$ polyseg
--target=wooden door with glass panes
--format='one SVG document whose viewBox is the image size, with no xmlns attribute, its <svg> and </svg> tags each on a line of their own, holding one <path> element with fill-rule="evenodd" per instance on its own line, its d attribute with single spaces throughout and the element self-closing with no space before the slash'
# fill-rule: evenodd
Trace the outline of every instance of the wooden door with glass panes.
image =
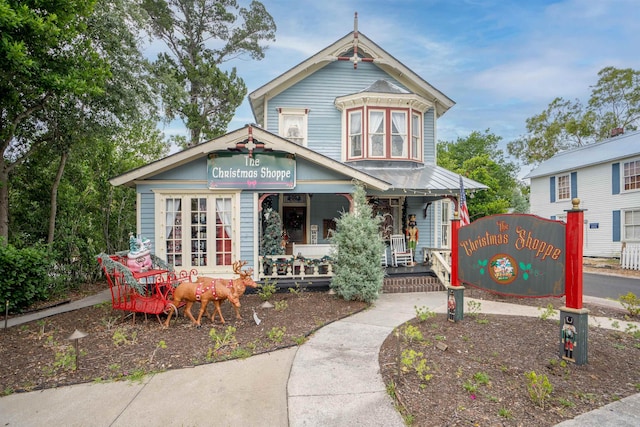
<svg viewBox="0 0 640 427">
<path fill-rule="evenodd" d="M 185 196 L 165 199 L 165 220 L 167 232 L 165 241 L 167 261 L 175 267 L 201 267 L 227 265 L 232 265 L 233 238 L 232 227 L 232 197 L 200 196 Z"/>
</svg>

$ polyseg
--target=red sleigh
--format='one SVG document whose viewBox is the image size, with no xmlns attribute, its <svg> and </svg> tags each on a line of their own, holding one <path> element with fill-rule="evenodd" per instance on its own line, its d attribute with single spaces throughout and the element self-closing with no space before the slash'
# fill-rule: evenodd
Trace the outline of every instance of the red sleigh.
<svg viewBox="0 0 640 427">
<path fill-rule="evenodd" d="M 173 290 L 183 281 L 188 281 L 192 275 L 198 274 L 194 269 L 190 272 L 182 271 L 176 273 L 155 257 L 155 261 L 151 269 L 139 272 L 134 272 L 127 267 L 126 256 L 101 254 L 97 257 L 110 287 L 113 309 L 131 313 L 135 324 L 135 313 L 142 313 L 155 315 L 161 325 L 160 314 L 167 313 L 172 309 L 177 309 L 172 305 Z"/>
</svg>

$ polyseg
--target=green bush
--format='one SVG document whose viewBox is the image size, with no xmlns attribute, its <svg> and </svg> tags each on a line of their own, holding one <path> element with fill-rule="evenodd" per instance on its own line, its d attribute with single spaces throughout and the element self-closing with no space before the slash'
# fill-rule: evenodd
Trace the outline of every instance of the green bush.
<svg viewBox="0 0 640 427">
<path fill-rule="evenodd" d="M 619 300 L 625 309 L 629 312 L 630 316 L 636 316 L 640 315 L 640 299 L 634 293 L 630 292 L 624 296 L 620 296 Z"/>
<path fill-rule="evenodd" d="M 336 231 L 330 239 L 337 249 L 336 255 L 332 255 L 334 262 L 334 274 L 330 286 L 340 296 L 346 300 L 358 300 L 370 303 L 376 300 L 381 292 L 385 272 L 380 263 L 380 258 L 385 248 L 380 231 L 381 217 L 373 217 L 372 207 L 367 203 L 365 191 L 361 184 L 357 184 L 354 194 L 354 207 L 353 212 L 343 213 L 340 218 L 336 218 Z"/>
<path fill-rule="evenodd" d="M 9 311 L 13 313 L 19 312 L 35 302 L 47 299 L 51 288 L 52 279 L 49 273 L 52 269 L 53 262 L 50 253 L 42 247 L 33 247 L 18 249 L 12 245 L 0 243 L 0 282 L 0 302 L 4 308 L 7 301 L 9 305 Z"/>
</svg>

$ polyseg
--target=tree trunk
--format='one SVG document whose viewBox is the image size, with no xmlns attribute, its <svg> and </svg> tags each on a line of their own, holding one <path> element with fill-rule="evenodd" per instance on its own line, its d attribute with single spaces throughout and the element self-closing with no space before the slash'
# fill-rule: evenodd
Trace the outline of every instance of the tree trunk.
<svg viewBox="0 0 640 427">
<path fill-rule="evenodd" d="M 62 153 L 56 177 L 52 185 L 51 194 L 51 201 L 48 236 L 47 242 L 49 244 L 53 243 L 55 233 L 55 229 L 57 208 L 57 191 L 59 187 L 64 171 L 67 159 L 68 159 L 68 153 L 66 150 Z"/>
<path fill-rule="evenodd" d="M 8 227 L 9 223 L 8 219 L 9 209 L 9 169 L 7 166 L 6 162 L 0 159 L 0 244 L 4 244 L 8 243 Z"/>
</svg>

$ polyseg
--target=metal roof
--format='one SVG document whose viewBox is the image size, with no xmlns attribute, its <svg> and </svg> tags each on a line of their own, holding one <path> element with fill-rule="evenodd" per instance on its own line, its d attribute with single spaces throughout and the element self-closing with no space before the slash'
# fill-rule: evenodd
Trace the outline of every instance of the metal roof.
<svg viewBox="0 0 640 427">
<path fill-rule="evenodd" d="M 439 166 L 432 164 L 427 164 L 423 166 L 415 168 L 405 168 L 373 167 L 361 165 L 353 167 L 362 172 L 389 183 L 393 186 L 390 190 L 415 190 L 421 192 L 427 192 L 435 194 L 452 194 L 459 193 L 460 189 L 460 175 Z M 489 188 L 487 186 L 471 179 L 463 177 L 463 181 L 466 193 Z"/>
<path fill-rule="evenodd" d="M 360 93 L 372 92 L 377 93 L 386 93 L 407 94 L 412 93 L 386 80 L 381 79 L 376 81 L 366 88 L 360 91 Z"/>
<path fill-rule="evenodd" d="M 523 178 L 533 178 L 571 171 L 582 168 L 598 164 L 606 163 L 638 155 L 640 155 L 640 132 L 634 132 L 610 138 L 600 142 L 570 149 L 557 153 L 549 159 L 540 163 L 541 164 L 536 167 Z"/>
</svg>

